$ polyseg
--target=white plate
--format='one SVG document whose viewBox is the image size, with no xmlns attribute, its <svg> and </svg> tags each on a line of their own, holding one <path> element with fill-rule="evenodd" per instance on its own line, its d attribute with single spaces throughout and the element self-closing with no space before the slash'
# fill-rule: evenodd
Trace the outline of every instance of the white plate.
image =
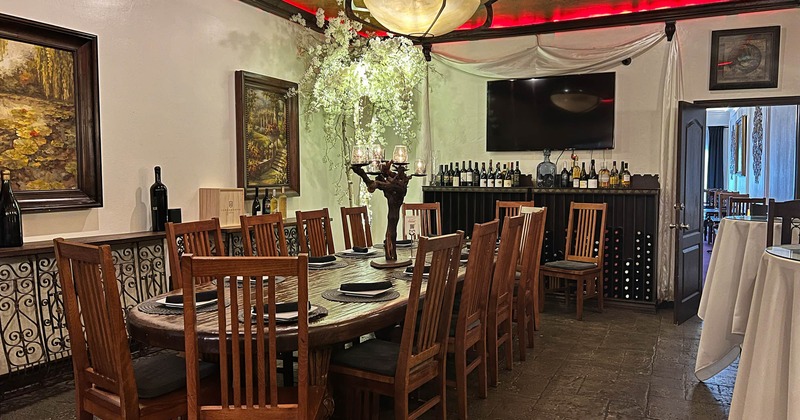
<svg viewBox="0 0 800 420">
<path fill-rule="evenodd" d="M 160 304 L 166 307 L 170 308 L 174 308 L 181 309 L 184 307 L 184 303 L 170 303 L 166 302 L 166 297 L 164 297 L 155 301 Z M 217 299 L 216 298 L 208 301 L 196 302 L 195 307 L 198 308 L 207 306 L 216 303 Z"/>
<path fill-rule="evenodd" d="M 298 319 L 298 311 L 293 311 L 291 312 L 284 312 L 276 313 L 276 321 L 294 321 Z M 319 309 L 317 305 L 311 305 L 309 310 L 309 314 Z M 268 314 L 265 312 L 264 316 L 265 320 L 268 319 Z M 256 317 L 256 314 L 251 309 L 251 315 Z"/>
<path fill-rule="evenodd" d="M 362 255 L 366 256 L 375 254 L 377 251 L 373 249 L 370 249 L 366 252 L 357 252 L 352 249 L 348 249 L 344 251 L 343 250 L 343 254 L 354 255 Z"/>
<path fill-rule="evenodd" d="M 323 267 L 331 265 L 335 263 L 337 261 L 333 260 L 335 261 L 319 262 L 313 262 L 315 263 L 310 262 L 309 261 L 308 266 L 313 267 Z"/>
<path fill-rule="evenodd" d="M 337 291 L 345 295 L 359 297 L 374 297 L 378 295 L 382 294 L 392 289 L 391 287 L 384 289 L 380 290 L 364 291 L 344 291 L 338 288 Z"/>
</svg>

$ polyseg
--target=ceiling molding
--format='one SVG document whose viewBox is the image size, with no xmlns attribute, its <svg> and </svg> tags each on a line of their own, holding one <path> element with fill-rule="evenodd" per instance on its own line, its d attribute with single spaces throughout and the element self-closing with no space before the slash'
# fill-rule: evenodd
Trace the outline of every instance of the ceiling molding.
<svg viewBox="0 0 800 420">
<path fill-rule="evenodd" d="M 748 0 L 740 2 L 708 4 L 672 9 L 667 9 L 558 22 L 553 22 L 506 28 L 480 28 L 469 30 L 456 31 L 434 38 L 426 39 L 425 42 L 429 44 L 462 41 L 468 41 L 570 31 L 632 25 L 720 16 L 794 8 L 800 7 L 800 0 Z M 315 21 L 314 15 L 281 0 L 239 0 L 245 3 L 289 20 L 292 15 L 299 13 L 308 21 Z M 309 25 L 312 30 L 323 31 L 313 25 Z"/>
</svg>

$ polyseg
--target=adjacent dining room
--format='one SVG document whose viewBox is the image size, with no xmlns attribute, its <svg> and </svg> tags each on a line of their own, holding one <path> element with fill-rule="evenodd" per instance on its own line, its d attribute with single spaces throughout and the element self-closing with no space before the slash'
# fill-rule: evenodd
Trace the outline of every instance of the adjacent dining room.
<svg viewBox="0 0 800 420">
<path fill-rule="evenodd" d="M 800 156 L 800 0 L 170 0 L 4 0 L 0 6 L 0 419 L 641 419 L 800 420 L 800 318 Z"/>
</svg>

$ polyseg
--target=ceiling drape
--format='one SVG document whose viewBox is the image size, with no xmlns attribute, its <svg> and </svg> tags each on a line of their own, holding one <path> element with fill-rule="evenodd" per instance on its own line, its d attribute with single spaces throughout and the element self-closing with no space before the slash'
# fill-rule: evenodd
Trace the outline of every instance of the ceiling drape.
<svg viewBox="0 0 800 420">
<path fill-rule="evenodd" d="M 583 48 L 570 48 L 540 45 L 538 35 L 534 45 L 501 57 L 491 58 L 475 56 L 471 57 L 460 57 L 450 54 L 433 51 L 433 61 L 472 75 L 490 79 L 523 78 L 597 72 L 611 69 L 620 65 L 623 60 L 641 55 L 666 39 L 664 31 L 658 30 L 613 46 L 587 46 Z M 672 276 L 674 261 L 673 232 L 667 227 L 672 221 L 672 207 L 675 196 L 674 185 L 675 167 L 677 110 L 678 102 L 682 97 L 682 83 L 680 73 L 680 57 L 676 33 L 672 42 L 667 43 L 665 66 L 663 71 L 664 83 L 662 102 L 662 125 L 660 143 L 661 154 L 660 175 L 661 189 L 659 223 L 659 253 L 658 300 L 672 300 Z M 431 156 L 434 148 L 430 125 L 430 105 L 428 91 L 429 87 L 426 80 L 422 103 L 422 117 L 424 127 L 421 138 L 422 155 Z"/>
</svg>

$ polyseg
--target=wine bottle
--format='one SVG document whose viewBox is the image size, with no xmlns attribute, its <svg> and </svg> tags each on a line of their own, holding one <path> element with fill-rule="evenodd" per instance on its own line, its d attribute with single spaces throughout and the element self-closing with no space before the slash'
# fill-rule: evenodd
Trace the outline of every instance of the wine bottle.
<svg viewBox="0 0 800 420">
<path fill-rule="evenodd" d="M 501 171 L 499 162 L 496 163 L 495 182 L 495 187 L 498 188 L 503 187 L 504 181 L 504 173 L 502 172 Z"/>
<path fill-rule="evenodd" d="M 506 173 L 504 180 L 504 185 L 502 185 L 506 188 L 511 188 L 513 185 L 513 170 L 509 167 Z"/>
<path fill-rule="evenodd" d="M 254 216 L 258 215 L 258 214 L 261 210 L 261 204 L 259 198 L 259 189 L 260 188 L 256 187 L 254 197 L 251 208 L 251 215 Z"/>
<path fill-rule="evenodd" d="M 271 205 L 269 191 L 268 189 L 265 189 L 265 194 L 262 200 L 261 206 L 262 210 L 262 214 L 272 214 Z"/>
<path fill-rule="evenodd" d="M 571 178 L 571 174 L 567 169 L 567 164 L 568 163 L 564 162 L 560 177 L 560 187 L 563 188 L 567 188 L 571 187 L 572 182 Z"/>
<path fill-rule="evenodd" d="M 453 164 L 451 161 L 449 164 L 449 169 L 446 170 L 446 186 L 450 186 L 454 185 L 452 180 L 454 172 L 453 168 Z"/>
<path fill-rule="evenodd" d="M 575 158 L 573 163 L 572 172 L 573 188 L 580 188 L 580 183 L 581 173 L 577 158 Z"/>
<path fill-rule="evenodd" d="M 466 162 L 462 161 L 460 176 L 460 186 L 468 186 L 467 182 L 466 169 Z"/>
<path fill-rule="evenodd" d="M 486 170 L 486 163 L 482 162 L 480 174 L 480 187 L 487 187 L 488 179 L 487 173 Z"/>
<path fill-rule="evenodd" d="M 610 174 L 607 168 L 606 161 L 603 161 L 601 169 L 598 178 L 599 188 L 609 188 L 610 184 Z"/>
<path fill-rule="evenodd" d="M 587 162 L 583 161 L 585 162 L 581 162 L 580 179 L 579 184 L 579 188 L 583 189 L 587 189 L 588 187 L 588 175 L 586 171 L 585 170 L 585 163 Z"/>
<path fill-rule="evenodd" d="M 10 180 L 10 171 L 6 169 L 2 171 L 2 187 L 0 190 L 0 247 L 18 247 L 23 245 L 23 236 L 21 214 L 20 207 L 13 193 Z"/>
<path fill-rule="evenodd" d="M 619 173 L 617 167 L 616 161 L 613 161 L 613 165 L 611 170 L 610 173 L 609 184 L 610 188 L 618 188 L 619 186 Z"/>
<path fill-rule="evenodd" d="M 455 165 L 455 169 L 453 175 L 452 182 L 453 182 L 452 186 L 455 187 L 459 187 L 461 183 L 461 172 L 459 168 L 459 165 L 456 161 Z"/>
<path fill-rule="evenodd" d="M 465 175 L 466 185 L 467 186 L 473 186 L 474 184 L 473 185 L 474 180 L 473 175 L 472 161 L 470 159 L 468 168 Z"/>
<path fill-rule="evenodd" d="M 159 165 L 154 168 L 155 180 L 150 189 L 151 219 L 152 217 L 152 230 L 155 232 L 164 231 L 167 218 L 168 203 L 167 192 L 167 188 L 161 181 L 161 169 Z"/>
<path fill-rule="evenodd" d="M 521 173 L 519 167 L 519 161 L 516 161 L 516 167 L 513 174 L 513 186 L 517 188 L 520 184 L 520 179 Z"/>
<path fill-rule="evenodd" d="M 278 197 L 278 210 L 281 214 L 284 220 L 287 216 L 287 197 L 285 194 L 285 187 L 281 187 L 281 193 Z"/>
<path fill-rule="evenodd" d="M 476 187 L 480 187 L 480 171 L 478 166 L 478 162 L 476 160 L 475 165 L 473 171 L 473 181 L 472 185 Z"/>
<path fill-rule="evenodd" d="M 487 175 L 487 187 L 493 188 L 495 185 L 495 178 L 494 174 L 493 169 L 492 159 L 489 160 Z"/>
<path fill-rule="evenodd" d="M 631 174 L 628 169 L 628 165 L 624 163 L 624 167 L 621 178 L 621 187 L 624 188 L 630 188 L 631 186 Z"/>
<path fill-rule="evenodd" d="M 591 166 L 590 171 L 588 175 L 588 183 L 587 187 L 591 189 L 596 189 L 598 186 L 598 177 L 595 166 L 595 160 L 591 158 Z"/>
<path fill-rule="evenodd" d="M 278 210 L 278 202 L 277 189 L 273 189 L 273 194 L 270 200 L 270 210 L 272 214 L 274 214 L 279 211 Z"/>
</svg>

